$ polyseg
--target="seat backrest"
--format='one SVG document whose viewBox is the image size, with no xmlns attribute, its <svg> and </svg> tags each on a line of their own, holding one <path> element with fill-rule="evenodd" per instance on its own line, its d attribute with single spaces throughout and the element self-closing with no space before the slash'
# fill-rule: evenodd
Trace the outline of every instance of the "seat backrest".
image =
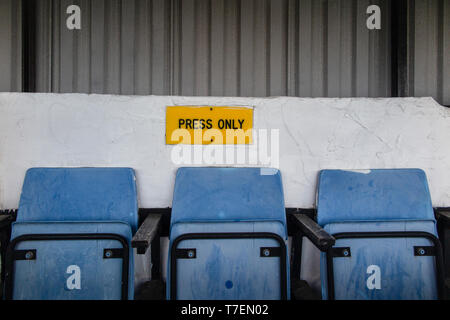
<svg viewBox="0 0 450 320">
<path fill-rule="evenodd" d="M 184 222 L 224 222 L 249 221 L 253 222 L 262 221 L 278 221 L 286 226 L 286 220 L 281 176 L 279 171 L 260 168 L 200 168 L 184 167 L 178 169 L 175 183 L 171 221 L 171 225 Z"/>
<path fill-rule="evenodd" d="M 133 232 L 137 230 L 138 218 L 138 205 L 134 170 L 130 168 L 34 168 L 27 170 L 22 190 L 17 218 L 17 222 L 38 222 L 51 221 L 55 222 L 70 221 L 120 221 L 129 224 Z"/>
<path fill-rule="evenodd" d="M 369 221 L 391 221 L 426 220 L 435 221 L 429 190 L 425 173 L 419 169 L 377 169 L 373 170 L 322 170 L 319 175 L 319 179 L 317 199 L 317 212 L 318 223 L 323 226 L 334 222 Z"/>
</svg>

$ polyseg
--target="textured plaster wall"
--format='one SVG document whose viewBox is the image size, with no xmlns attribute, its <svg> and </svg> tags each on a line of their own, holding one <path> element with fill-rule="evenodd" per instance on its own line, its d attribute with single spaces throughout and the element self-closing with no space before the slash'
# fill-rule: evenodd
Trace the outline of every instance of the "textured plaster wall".
<svg viewBox="0 0 450 320">
<path fill-rule="evenodd" d="M 0 209 L 17 208 L 25 172 L 29 167 L 46 166 L 126 166 L 136 169 L 140 207 L 171 207 L 175 173 L 178 166 L 172 162 L 171 157 L 174 146 L 165 145 L 165 107 L 171 105 L 217 105 L 254 107 L 254 129 L 279 129 L 279 168 L 282 174 L 286 207 L 310 208 L 315 206 L 315 194 L 318 170 L 328 168 L 355 169 L 384 168 L 420 168 L 426 171 L 434 207 L 450 205 L 450 109 L 440 106 L 431 98 L 382 98 L 378 99 L 358 98 L 335 99 L 331 98 L 297 98 L 285 97 L 261 98 L 151 96 L 121 96 L 105 95 L 0 93 Z M 317 288 L 319 284 L 318 264 L 318 253 L 305 241 L 302 275 Z M 138 283 L 149 276 L 148 258 L 138 257 L 136 276 Z M 167 253 L 167 240 L 162 244 L 164 265 Z"/>
</svg>

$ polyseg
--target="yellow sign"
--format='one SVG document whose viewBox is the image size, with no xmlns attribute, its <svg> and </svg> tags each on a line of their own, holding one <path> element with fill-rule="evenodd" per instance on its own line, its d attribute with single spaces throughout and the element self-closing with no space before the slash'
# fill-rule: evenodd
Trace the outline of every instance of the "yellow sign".
<svg viewBox="0 0 450 320">
<path fill-rule="evenodd" d="M 168 106 L 166 110 L 166 144 L 252 144 L 253 115 L 253 108 L 248 107 L 214 106 Z"/>
</svg>

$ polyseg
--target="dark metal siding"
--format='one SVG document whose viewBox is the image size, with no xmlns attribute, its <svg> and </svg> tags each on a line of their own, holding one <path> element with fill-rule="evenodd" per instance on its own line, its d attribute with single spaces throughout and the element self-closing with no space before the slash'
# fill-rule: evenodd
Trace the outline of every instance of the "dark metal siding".
<svg viewBox="0 0 450 320">
<path fill-rule="evenodd" d="M 0 92 L 21 91 L 22 89 L 22 38 L 21 34 L 22 32 L 21 25 L 22 21 L 21 16 L 21 1 L 13 0 L 0 0 Z"/>
<path fill-rule="evenodd" d="M 279 95 L 348 97 L 353 96 L 390 96 L 390 26 L 388 1 L 348 0 L 319 1 L 311 0 L 131 0 L 60 1 L 39 0 L 39 37 L 43 40 L 38 52 L 38 59 L 43 62 L 38 69 L 39 91 L 134 94 L 214 95 L 221 96 L 275 96 Z M 65 8 L 71 4 L 78 4 L 82 10 L 82 31 L 72 31 L 65 28 Z M 379 4 L 382 9 L 382 30 L 367 30 L 366 25 L 366 9 L 369 4 Z"/>
</svg>

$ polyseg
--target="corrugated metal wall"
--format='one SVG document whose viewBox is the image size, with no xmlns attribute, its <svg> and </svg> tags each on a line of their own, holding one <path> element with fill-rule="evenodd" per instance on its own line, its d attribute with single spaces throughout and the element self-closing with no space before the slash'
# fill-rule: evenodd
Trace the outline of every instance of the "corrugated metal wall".
<svg viewBox="0 0 450 320">
<path fill-rule="evenodd" d="M 36 46 L 36 85 L 39 92 L 76 92 L 97 93 L 250 96 L 290 95 L 295 96 L 391 96 L 390 0 L 100 0 L 37 0 Z M 450 106 L 450 0 L 408 0 L 408 60 L 405 92 L 406 96 L 432 96 L 441 103 Z M 21 0 L 0 0 L 0 91 L 20 91 L 22 79 Z M 76 3 L 82 8 L 82 30 L 68 30 L 65 25 L 66 7 Z M 378 4 L 382 11 L 382 30 L 368 30 L 366 26 L 366 7 L 371 4 Z"/>
<path fill-rule="evenodd" d="M 408 2 L 409 17 L 408 26 L 409 55 L 408 60 L 408 81 L 406 94 L 409 96 L 432 96 L 438 101 L 445 105 L 450 105 L 450 0 L 421 0 L 411 1 Z"/>
<path fill-rule="evenodd" d="M 87 0 L 76 1 L 70 0 L 53 1 L 47 0 L 38 0 L 38 43 L 37 58 L 41 63 L 37 72 L 38 80 L 37 91 L 130 94 L 168 94 L 170 90 L 169 48 L 170 44 L 170 1 L 158 0 L 97 0 L 93 1 Z M 82 11 L 82 30 L 69 30 L 66 26 L 66 8 L 72 4 L 79 5 Z"/>
<path fill-rule="evenodd" d="M 238 96 L 261 96 L 282 95 L 305 96 L 390 96 L 390 8 L 388 0 L 210 0 L 102 0 L 62 1 L 38 0 L 39 49 L 38 91 L 137 94 L 211 95 Z M 71 4 L 78 4 L 82 10 L 82 30 L 72 31 L 65 27 L 66 7 Z M 366 7 L 371 4 L 379 4 L 382 9 L 382 30 L 368 30 L 366 26 Z"/>
<path fill-rule="evenodd" d="M 0 0 L 0 91 L 4 91 L 8 92 L 13 91 L 22 91 L 22 79 L 21 72 L 22 68 L 21 19 L 21 1 L 13 0 Z"/>
<path fill-rule="evenodd" d="M 342 0 L 328 1 L 306 0 L 212 0 L 179 0 L 174 2 L 174 85 L 172 93 L 186 95 L 268 96 L 273 95 L 314 96 L 388 96 L 390 92 L 390 29 L 389 20 L 390 8 L 387 1 L 372 1 Z M 366 7 L 376 2 L 382 7 L 382 30 L 368 30 L 366 26 Z"/>
</svg>

